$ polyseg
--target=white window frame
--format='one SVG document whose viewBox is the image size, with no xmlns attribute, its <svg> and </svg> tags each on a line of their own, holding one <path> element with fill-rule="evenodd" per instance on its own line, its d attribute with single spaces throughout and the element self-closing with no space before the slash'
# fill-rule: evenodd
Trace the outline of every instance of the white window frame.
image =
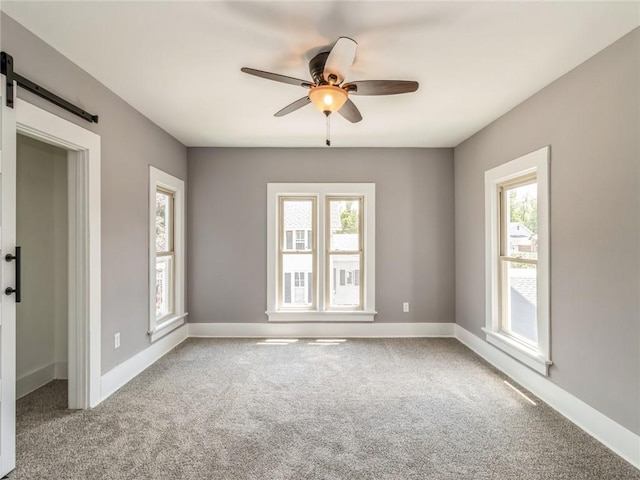
<svg viewBox="0 0 640 480">
<path fill-rule="evenodd" d="M 541 374 L 547 376 L 549 367 L 552 363 L 550 353 L 550 279 L 549 192 L 549 175 L 550 147 L 547 146 L 494 168 L 485 172 L 485 249 L 486 297 L 486 325 L 483 329 L 487 341 L 524 364 Z M 538 211 L 537 309 L 537 344 L 519 341 L 516 337 L 507 334 L 502 330 L 500 322 L 501 294 L 500 265 L 500 240 L 501 230 L 500 221 L 501 215 L 499 190 L 500 185 L 532 174 L 536 174 Z"/>
<path fill-rule="evenodd" d="M 369 322 L 373 321 L 376 314 L 375 307 L 375 184 L 371 183 L 268 183 L 267 188 L 267 314 L 269 321 L 283 321 L 290 322 L 305 321 L 352 322 L 356 321 Z M 279 309 L 278 304 L 278 257 L 279 253 L 278 236 L 278 214 L 280 197 L 297 197 L 316 197 L 317 214 L 314 221 L 317 234 L 317 253 L 314 266 L 316 272 L 314 290 L 316 300 L 314 309 Z M 364 228 L 363 242 L 364 246 L 363 269 L 363 295 L 362 310 L 342 310 L 330 309 L 325 292 L 327 281 L 326 275 L 332 274 L 326 269 L 325 222 L 326 197 L 341 196 L 363 197 L 364 210 L 361 214 Z"/>
<path fill-rule="evenodd" d="M 184 181 L 150 165 L 149 176 L 149 310 L 149 328 L 148 333 L 152 343 L 184 324 L 187 313 L 185 309 L 185 222 L 185 192 Z M 174 260 L 174 269 L 173 313 L 156 320 L 156 302 L 156 231 L 155 227 L 156 217 L 156 191 L 159 189 L 172 193 L 174 200 L 173 216 L 174 234 L 173 240 Z"/>
</svg>

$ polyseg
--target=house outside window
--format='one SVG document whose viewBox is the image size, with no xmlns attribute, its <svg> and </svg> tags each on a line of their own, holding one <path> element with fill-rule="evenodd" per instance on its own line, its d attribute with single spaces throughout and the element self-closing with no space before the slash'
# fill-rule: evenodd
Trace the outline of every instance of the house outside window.
<svg viewBox="0 0 640 480">
<path fill-rule="evenodd" d="M 268 316 L 271 321 L 318 321 L 372 321 L 375 314 L 375 210 L 375 186 L 371 184 L 268 184 Z"/>
<path fill-rule="evenodd" d="M 545 376 L 551 363 L 549 341 L 550 324 L 549 307 L 549 209 L 548 176 L 549 148 L 546 147 L 485 172 L 487 310 L 485 331 L 486 340 Z"/>
</svg>

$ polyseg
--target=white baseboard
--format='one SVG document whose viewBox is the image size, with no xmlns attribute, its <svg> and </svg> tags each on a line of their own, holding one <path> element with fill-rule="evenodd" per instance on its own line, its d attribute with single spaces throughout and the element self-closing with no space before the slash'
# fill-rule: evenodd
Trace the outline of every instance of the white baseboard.
<svg viewBox="0 0 640 480">
<path fill-rule="evenodd" d="M 636 467 L 640 469 L 640 436 L 634 433 L 612 420 L 544 377 L 515 360 L 475 335 L 456 324 L 455 329 L 455 335 L 458 340 L 553 408 L 572 422 L 606 446 Z"/>
<path fill-rule="evenodd" d="M 188 323 L 189 337 L 226 337 L 247 338 L 298 337 L 328 338 L 332 337 L 345 338 L 416 337 L 453 337 L 455 333 L 455 324 L 451 323 L 377 323 L 372 323 Z"/>
<path fill-rule="evenodd" d="M 68 379 L 68 363 L 69 362 L 66 361 L 62 362 L 55 362 L 54 365 L 54 378 L 57 379 Z"/>
<path fill-rule="evenodd" d="M 54 380 L 55 364 L 51 363 L 42 367 L 20 376 L 16 382 L 16 398 L 19 399 L 45 385 L 53 380 Z"/>
<path fill-rule="evenodd" d="M 182 326 L 158 340 L 147 348 L 114 368 L 101 377 L 101 401 L 103 401 L 163 356 L 185 340 L 187 338 L 188 330 L 187 325 Z"/>
</svg>

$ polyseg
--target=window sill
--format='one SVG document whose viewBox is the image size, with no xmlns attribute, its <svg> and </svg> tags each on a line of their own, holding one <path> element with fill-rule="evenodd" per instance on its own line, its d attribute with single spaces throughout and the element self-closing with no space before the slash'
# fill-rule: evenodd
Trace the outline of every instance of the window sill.
<svg viewBox="0 0 640 480">
<path fill-rule="evenodd" d="M 545 376 L 548 376 L 548 369 L 552 362 L 544 358 L 535 350 L 502 333 L 483 328 L 486 335 L 486 341 L 500 349 L 509 355 L 535 371 Z"/>
<path fill-rule="evenodd" d="M 373 322 L 377 312 L 373 311 L 267 311 L 266 313 L 270 322 L 359 322 Z"/>
<path fill-rule="evenodd" d="M 188 313 L 180 314 L 164 318 L 160 322 L 156 324 L 154 330 L 148 332 L 151 342 L 152 343 L 161 338 L 185 323 L 185 319 Z"/>
</svg>

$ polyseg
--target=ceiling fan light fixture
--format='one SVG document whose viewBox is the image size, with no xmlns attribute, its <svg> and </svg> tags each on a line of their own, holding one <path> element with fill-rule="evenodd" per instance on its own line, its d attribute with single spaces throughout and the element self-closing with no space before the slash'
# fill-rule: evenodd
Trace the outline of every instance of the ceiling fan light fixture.
<svg viewBox="0 0 640 480">
<path fill-rule="evenodd" d="M 348 99 L 348 93 L 343 89 L 339 87 L 330 85 L 319 85 L 321 86 L 312 87 L 309 93 L 309 98 L 313 104 L 320 112 L 325 113 L 327 112 L 332 113 L 340 110 Z"/>
</svg>

